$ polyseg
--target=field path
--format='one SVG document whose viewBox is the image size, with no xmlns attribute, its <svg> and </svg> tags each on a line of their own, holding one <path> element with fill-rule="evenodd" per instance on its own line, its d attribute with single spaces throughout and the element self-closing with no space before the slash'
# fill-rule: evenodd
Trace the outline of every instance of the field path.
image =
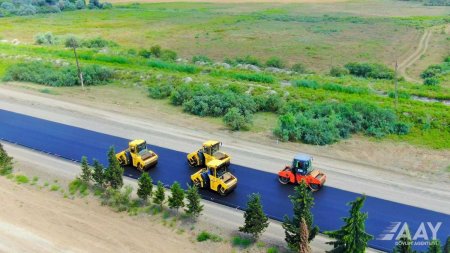
<svg viewBox="0 0 450 253">
<path fill-rule="evenodd" d="M 422 36 L 417 47 L 415 51 L 405 59 L 399 63 L 398 68 L 399 74 L 404 77 L 407 81 L 414 82 L 420 82 L 420 80 L 415 79 L 407 75 L 406 71 L 408 67 L 409 67 L 413 64 L 425 53 L 428 48 L 429 41 L 431 37 L 432 34 L 431 29 L 427 29 Z"/>
</svg>

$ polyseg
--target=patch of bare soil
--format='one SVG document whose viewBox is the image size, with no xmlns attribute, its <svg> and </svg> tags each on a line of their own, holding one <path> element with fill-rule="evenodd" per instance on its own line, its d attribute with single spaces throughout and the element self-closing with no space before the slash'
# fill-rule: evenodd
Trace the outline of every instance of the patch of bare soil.
<svg viewBox="0 0 450 253">
<path fill-rule="evenodd" d="M 104 207 L 100 206 L 96 200 L 87 199 L 64 199 L 45 189 L 39 190 L 28 185 L 19 185 L 0 176 L 0 200 L 2 204 L 0 208 L 0 251 L 9 252 L 177 252 L 181 249 L 185 252 L 200 252 L 200 249 L 185 236 L 179 235 L 160 224 L 141 218 L 133 218 L 126 215 L 115 213 Z"/>
</svg>

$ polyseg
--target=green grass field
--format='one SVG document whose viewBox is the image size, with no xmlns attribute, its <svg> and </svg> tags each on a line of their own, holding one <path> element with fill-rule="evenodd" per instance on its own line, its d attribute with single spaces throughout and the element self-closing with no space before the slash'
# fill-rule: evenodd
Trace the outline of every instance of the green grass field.
<svg viewBox="0 0 450 253">
<path fill-rule="evenodd" d="M 0 77 L 4 76 L 9 66 L 16 63 L 39 60 L 54 62 L 58 59 L 74 64 L 73 53 L 61 44 L 49 46 L 34 45 L 34 37 L 39 33 L 50 32 L 62 38 L 72 33 L 84 38 L 101 37 L 116 42 L 120 45 L 103 50 L 82 48 L 78 50 L 82 64 L 99 64 L 115 70 L 116 74 L 112 85 L 134 84 L 147 85 L 181 84 L 184 78 L 191 77 L 194 84 L 208 84 L 214 87 L 224 87 L 243 93 L 252 88 L 252 94 L 261 95 L 268 91 L 283 95 L 286 101 L 305 101 L 309 103 L 366 101 L 396 111 L 397 117 L 412 126 L 410 134 L 401 136 L 387 135 L 390 139 L 438 149 L 450 149 L 450 124 L 449 107 L 441 103 L 428 103 L 412 100 L 413 96 L 450 100 L 450 85 L 446 82 L 434 87 L 399 81 L 400 102 L 396 110 L 392 96 L 394 85 L 392 80 L 369 79 L 350 76 L 334 77 L 327 74 L 330 65 L 343 65 L 350 61 L 383 63 L 391 65 L 395 55 L 404 54 L 413 50 L 424 30 L 448 25 L 450 8 L 444 7 L 424 7 L 418 4 L 393 1 L 370 1 L 365 2 L 357 1 L 336 3 L 332 6 L 325 4 L 245 4 L 241 5 L 198 3 L 120 4 L 109 10 L 86 10 L 34 16 L 0 18 L 0 38 L 10 40 L 17 38 L 25 44 L 19 45 L 0 43 Z M 281 58 L 288 66 L 300 62 L 317 73 L 294 74 L 262 72 L 258 73 L 246 70 L 184 64 L 140 57 L 134 53 L 142 49 L 147 49 L 158 43 L 165 49 L 175 50 L 181 57 L 189 59 L 194 55 L 203 54 L 217 61 L 238 56 L 251 55 L 263 62 L 273 56 Z M 278 114 L 273 112 L 256 112 L 250 131 L 258 131 L 273 127 Z M 445 32 L 434 38 L 439 47 L 450 47 L 442 41 L 449 39 Z M 317 81 L 316 87 L 310 87 L 290 85 L 302 80 Z M 439 59 L 440 64 L 445 55 L 426 58 Z M 389 6 L 398 8 L 384 12 Z M 439 54 L 439 50 L 430 51 Z"/>
</svg>

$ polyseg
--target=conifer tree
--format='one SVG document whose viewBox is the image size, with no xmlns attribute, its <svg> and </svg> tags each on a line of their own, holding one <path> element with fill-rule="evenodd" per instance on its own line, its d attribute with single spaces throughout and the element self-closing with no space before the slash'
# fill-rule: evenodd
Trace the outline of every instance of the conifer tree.
<svg viewBox="0 0 450 253">
<path fill-rule="evenodd" d="M 409 227 L 406 225 L 405 224 L 406 228 L 400 238 L 397 242 L 397 244 L 394 249 L 393 252 L 394 253 L 413 253 L 412 246 L 411 233 L 410 235 Z"/>
<path fill-rule="evenodd" d="M 260 196 L 261 195 L 253 193 L 248 197 L 249 199 L 247 203 L 247 207 L 244 213 L 245 224 L 241 227 L 239 227 L 239 231 L 252 235 L 254 239 L 258 239 L 259 237 L 265 230 L 269 226 L 268 217 L 264 214 Z"/>
<path fill-rule="evenodd" d="M 97 161 L 99 160 L 94 159 L 93 163 L 94 171 L 92 176 L 95 183 L 100 186 L 104 186 L 103 185 L 105 181 L 105 174 L 104 167 Z"/>
<path fill-rule="evenodd" d="M 171 189 L 171 195 L 168 199 L 168 203 L 169 207 L 177 210 L 177 212 L 179 208 L 184 207 L 184 197 L 185 193 L 183 189 L 182 189 L 180 185 L 176 180 L 172 185 L 170 189 Z"/>
<path fill-rule="evenodd" d="M 109 163 L 108 168 L 105 174 L 105 178 L 107 183 L 114 189 L 120 189 L 123 185 L 123 176 L 124 170 L 120 165 L 120 164 L 115 155 L 115 151 L 113 146 L 111 146 L 108 153 L 108 161 Z"/>
<path fill-rule="evenodd" d="M 157 185 L 157 189 L 154 195 L 153 200 L 154 203 L 160 205 L 161 211 L 165 198 L 165 191 L 163 183 L 160 181 L 158 181 Z"/>
<path fill-rule="evenodd" d="M 201 198 L 199 193 L 198 192 L 198 188 L 195 186 L 188 186 L 188 189 L 186 193 L 186 198 L 188 201 L 187 205 L 185 210 L 188 215 L 194 218 L 196 218 L 200 215 L 203 210 L 203 206 L 200 201 Z"/>
<path fill-rule="evenodd" d="M 92 170 L 89 166 L 86 155 L 85 157 L 84 155 L 81 160 L 81 173 L 80 178 L 83 182 L 88 183 L 91 181 L 92 177 Z"/>
<path fill-rule="evenodd" d="M 428 248 L 427 253 L 442 253 L 441 245 L 440 240 L 436 239 L 437 240 L 432 240 L 431 239 L 430 244 Z"/>
<path fill-rule="evenodd" d="M 342 218 L 345 224 L 339 230 L 333 231 L 328 231 L 324 233 L 337 241 L 330 242 L 326 243 L 333 245 L 334 248 L 328 252 L 356 253 L 364 253 L 367 246 L 367 242 L 374 237 L 365 232 L 365 222 L 369 214 L 361 212 L 366 197 L 362 196 L 357 198 L 356 200 L 349 203 L 347 205 L 351 206 L 349 213 L 349 217 Z"/>
<path fill-rule="evenodd" d="M 311 241 L 315 236 L 318 233 L 319 229 L 317 226 L 313 226 L 313 215 L 311 209 L 314 204 L 314 200 L 311 192 L 305 182 L 302 181 L 295 189 L 294 195 L 289 196 L 290 199 L 293 205 L 294 212 L 292 219 L 287 216 L 284 217 L 283 227 L 285 230 L 285 239 L 288 245 L 292 250 L 297 251 L 299 250 L 299 246 L 300 236 L 301 232 L 300 227 L 301 218 L 304 218 L 309 230 L 309 235 L 308 240 Z"/>
<path fill-rule="evenodd" d="M 138 180 L 138 188 L 137 193 L 138 197 L 142 199 L 143 201 L 147 201 L 150 196 L 151 198 L 153 187 L 153 183 L 151 178 L 148 173 L 145 173 L 144 171 Z"/>
</svg>

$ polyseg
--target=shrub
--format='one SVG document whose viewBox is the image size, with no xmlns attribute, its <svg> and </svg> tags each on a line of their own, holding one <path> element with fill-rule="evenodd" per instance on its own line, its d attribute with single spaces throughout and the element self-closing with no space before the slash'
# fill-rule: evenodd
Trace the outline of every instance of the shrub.
<svg viewBox="0 0 450 253">
<path fill-rule="evenodd" d="M 200 242 L 201 242 L 205 241 L 210 240 L 214 242 L 218 242 L 222 241 L 222 238 L 219 236 L 212 233 L 206 231 L 202 231 L 197 237 L 197 241 Z"/>
<path fill-rule="evenodd" d="M 257 66 L 261 66 L 262 65 L 259 60 L 249 55 L 246 56 L 242 58 L 238 57 L 236 57 L 234 61 L 227 59 L 225 59 L 225 62 L 230 64 L 232 65 L 236 65 L 236 63 L 245 64 L 249 64 Z"/>
<path fill-rule="evenodd" d="M 319 88 L 319 84 L 314 80 L 294 80 L 293 83 L 294 86 L 297 87 L 303 87 L 308 88 L 315 89 Z"/>
<path fill-rule="evenodd" d="M 437 76 L 441 74 L 443 70 L 443 67 L 439 65 L 431 65 L 421 73 L 421 77 L 424 79 L 431 78 Z"/>
<path fill-rule="evenodd" d="M 339 77 L 344 76 L 349 74 L 349 70 L 346 68 L 341 67 L 337 66 L 333 66 L 330 70 L 330 75 L 335 77 Z"/>
<path fill-rule="evenodd" d="M 10 2 L 2 2 L 0 6 L 3 9 L 12 14 L 16 13 L 16 8 L 14 4 Z"/>
<path fill-rule="evenodd" d="M 161 55 L 161 47 L 159 45 L 155 45 L 151 47 L 150 50 L 151 53 L 154 57 L 159 58 Z"/>
<path fill-rule="evenodd" d="M 150 58 L 152 54 L 151 53 L 150 51 L 146 49 L 143 49 L 139 51 L 138 55 L 144 58 Z"/>
<path fill-rule="evenodd" d="M 188 73 L 194 73 L 198 72 L 198 68 L 195 66 L 187 64 L 179 64 L 166 62 L 158 60 L 152 60 L 148 61 L 147 65 L 151 67 L 160 69 L 164 69 L 181 72 Z"/>
<path fill-rule="evenodd" d="M 250 239 L 238 236 L 234 236 L 232 239 L 232 245 L 234 246 L 238 246 L 243 248 L 247 248 L 248 247 L 252 244 L 252 240 Z"/>
<path fill-rule="evenodd" d="M 280 111 L 283 108 L 284 104 L 284 100 L 278 95 L 259 95 L 253 97 L 254 100 L 257 105 L 257 111 L 273 112 L 276 113 Z"/>
<path fill-rule="evenodd" d="M 165 49 L 167 50 L 162 50 L 160 57 L 162 60 L 167 61 L 175 61 L 177 58 L 177 53 L 175 51 L 169 50 Z"/>
<path fill-rule="evenodd" d="M 437 86 L 439 83 L 439 79 L 435 77 L 429 77 L 431 78 L 426 78 L 424 81 L 424 85 L 431 86 Z"/>
<path fill-rule="evenodd" d="M 107 205 L 111 207 L 116 211 L 119 212 L 126 211 L 130 209 L 132 203 L 131 199 L 132 187 L 128 185 L 124 187 L 124 190 L 120 190 L 111 188 L 107 188 L 103 193 L 101 197 L 102 199 L 102 205 Z"/>
<path fill-rule="evenodd" d="M 307 71 L 306 66 L 304 64 L 300 63 L 295 63 L 297 64 L 292 65 L 291 70 L 301 74 L 304 73 L 308 72 Z"/>
<path fill-rule="evenodd" d="M 24 5 L 21 5 L 17 11 L 16 14 L 20 16 L 32 15 L 36 14 L 38 10 L 37 9 L 35 6 L 28 4 Z"/>
<path fill-rule="evenodd" d="M 345 67 L 349 72 L 351 74 L 360 77 L 379 79 L 393 79 L 395 74 L 394 71 L 385 66 L 386 65 L 371 63 L 349 63 L 345 65 Z"/>
<path fill-rule="evenodd" d="M 192 57 L 192 62 L 194 63 L 199 62 L 212 63 L 212 60 L 208 57 L 204 55 L 196 55 Z"/>
<path fill-rule="evenodd" d="M 255 74 L 254 74 L 235 73 L 231 75 L 232 78 L 240 80 L 257 82 L 266 83 L 274 83 L 275 80 L 273 76 L 269 75 L 255 73 Z"/>
<path fill-rule="evenodd" d="M 41 33 L 37 35 L 36 35 L 35 39 L 35 43 L 39 45 L 52 45 L 56 44 L 57 41 L 55 36 L 50 32 L 45 32 L 47 33 Z"/>
<path fill-rule="evenodd" d="M 232 130 L 237 131 L 235 130 L 248 129 L 249 124 L 251 124 L 251 120 L 250 115 L 245 116 L 240 113 L 238 108 L 233 107 L 225 115 L 223 119 L 224 123 Z"/>
<path fill-rule="evenodd" d="M 27 176 L 23 175 L 16 175 L 14 180 L 19 184 L 25 184 L 29 182 L 29 178 Z"/>
<path fill-rule="evenodd" d="M 280 58 L 276 57 L 272 57 L 266 61 L 266 66 L 271 67 L 279 68 L 283 68 L 284 66 L 284 64 Z"/>
<path fill-rule="evenodd" d="M 84 0 L 76 0 L 75 5 L 77 9 L 84 9 L 86 6 L 86 4 Z"/>
<path fill-rule="evenodd" d="M 369 93 L 368 89 L 359 87 L 344 86 L 337 84 L 332 83 L 328 83 L 322 86 L 322 88 L 326 90 L 341 92 L 351 94 L 367 94 Z"/>
<path fill-rule="evenodd" d="M 149 96 L 154 99 L 163 99 L 169 97 L 172 92 L 174 88 L 173 85 L 169 84 L 163 84 L 161 85 L 155 84 L 148 87 Z"/>
<path fill-rule="evenodd" d="M 84 196 L 88 195 L 88 184 L 77 178 L 69 183 L 69 192 L 71 195 L 75 195 L 78 191 L 80 194 L 80 195 Z"/>
<path fill-rule="evenodd" d="M 96 37 L 98 38 L 87 39 L 82 41 L 81 43 L 81 47 L 92 48 L 96 48 L 113 47 L 118 46 L 118 44 L 112 41 L 109 41 L 104 39 L 100 37 Z"/>
<path fill-rule="evenodd" d="M 278 249 L 274 247 L 271 247 L 267 249 L 267 253 L 278 253 Z"/>
<path fill-rule="evenodd" d="M 410 94 L 405 92 L 400 92 L 402 91 L 398 92 L 397 91 L 398 98 L 404 99 L 408 99 L 410 98 Z M 389 97 L 391 98 L 395 98 L 395 92 L 393 91 L 389 91 L 388 94 Z"/>
</svg>

